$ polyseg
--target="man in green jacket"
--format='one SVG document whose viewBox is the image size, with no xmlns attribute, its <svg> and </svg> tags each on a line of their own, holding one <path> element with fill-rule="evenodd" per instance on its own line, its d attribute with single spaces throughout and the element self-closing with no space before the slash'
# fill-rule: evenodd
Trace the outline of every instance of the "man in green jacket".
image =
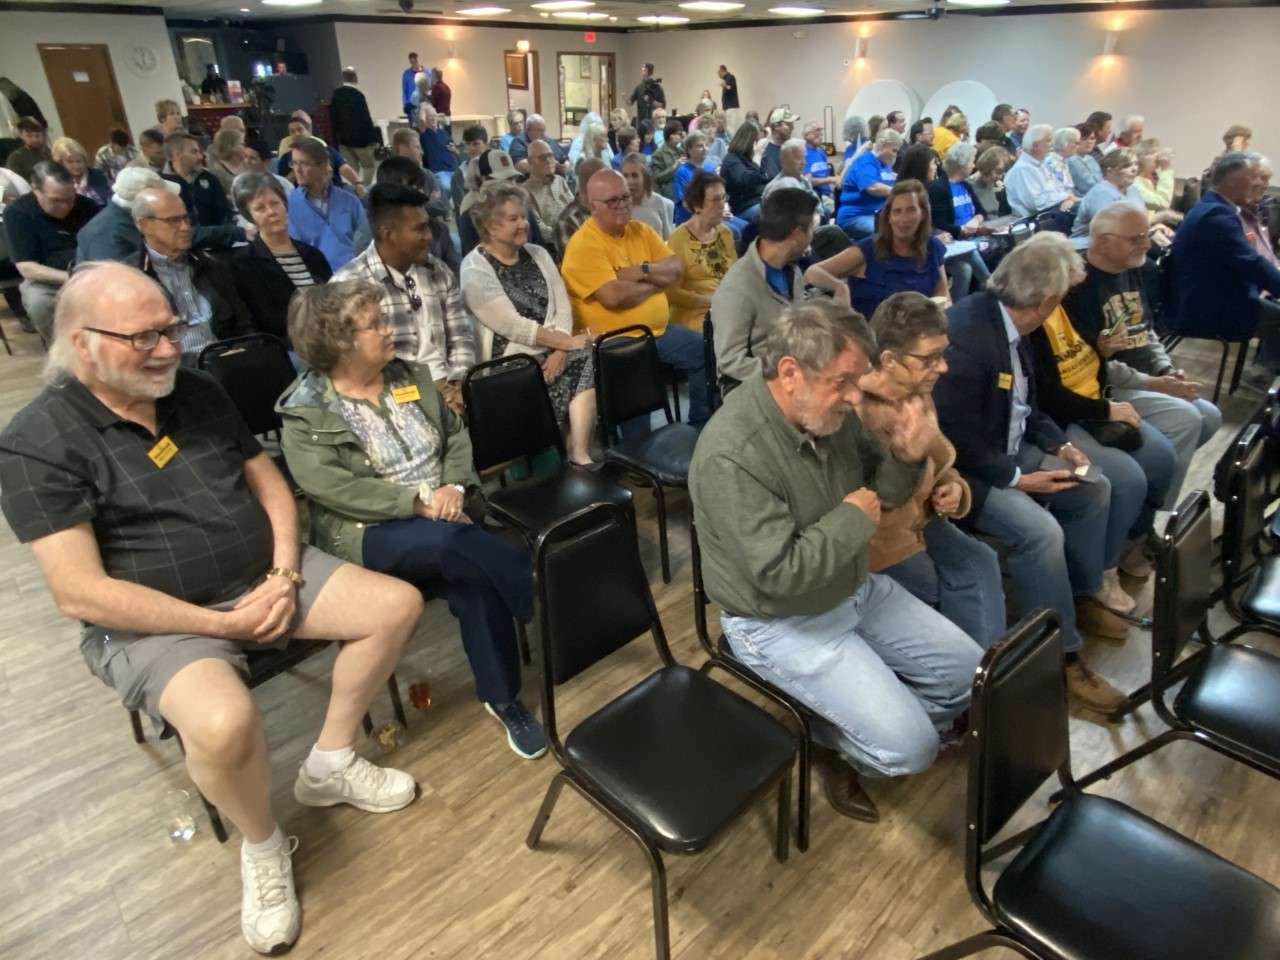
<svg viewBox="0 0 1280 960">
<path fill-rule="evenodd" d="M 650 156 L 650 172 L 654 182 L 654 189 L 667 199 L 674 200 L 673 191 L 673 183 L 676 170 L 683 156 L 682 144 L 684 137 L 684 129 L 679 120 L 673 119 L 665 124 L 663 144 Z"/>
<path fill-rule="evenodd" d="M 852 410 L 862 399 L 857 383 L 869 369 L 875 342 L 864 318 L 852 311 L 824 301 L 786 308 L 763 347 L 761 372 L 750 375 L 703 430 L 691 464 L 689 481 L 708 595 L 722 608 L 721 624 L 736 656 L 757 673 L 807 705 L 824 720 L 815 726 L 817 757 L 829 801 L 844 815 L 873 822 L 879 815 L 861 786 L 857 775 L 897 776 L 921 772 L 934 761 L 943 734 L 963 710 L 982 649 L 956 626 L 887 577 L 867 572 L 868 546 L 878 524 L 881 506 L 900 506 L 918 486 L 922 460 L 938 428 L 922 405 L 906 405 L 883 439 L 866 430 Z"/>
</svg>

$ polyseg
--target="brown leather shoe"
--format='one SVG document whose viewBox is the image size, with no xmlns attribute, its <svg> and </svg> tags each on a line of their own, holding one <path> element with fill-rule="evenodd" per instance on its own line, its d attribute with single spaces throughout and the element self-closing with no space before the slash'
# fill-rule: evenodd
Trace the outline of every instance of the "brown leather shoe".
<svg viewBox="0 0 1280 960">
<path fill-rule="evenodd" d="M 1113 643 L 1122 643 L 1127 639 L 1129 623 L 1117 614 L 1105 608 L 1091 598 L 1080 597 L 1075 600 L 1075 607 L 1077 627 L 1080 632 Z"/>
<path fill-rule="evenodd" d="M 825 795 L 834 809 L 842 815 L 859 821 L 873 823 L 879 821 L 879 812 L 874 802 L 861 786 L 859 775 L 838 752 L 814 744 L 813 749 L 813 760 L 822 781 Z"/>
<path fill-rule="evenodd" d="M 1078 657 L 1074 662 L 1067 663 L 1065 669 L 1068 692 L 1079 704 L 1089 709 L 1105 714 L 1110 714 L 1120 708 L 1126 701 L 1127 697 L 1105 679 L 1088 668 Z"/>
</svg>

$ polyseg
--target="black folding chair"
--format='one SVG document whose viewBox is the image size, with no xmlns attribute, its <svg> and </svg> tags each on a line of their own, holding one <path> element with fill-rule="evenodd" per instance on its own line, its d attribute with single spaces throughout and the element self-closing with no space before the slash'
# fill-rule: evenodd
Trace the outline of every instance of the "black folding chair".
<svg viewBox="0 0 1280 960">
<path fill-rule="evenodd" d="M 965 874 L 970 894 L 992 928 L 930 955 L 924 960 L 952 960 L 1002 946 L 1032 960 L 1193 960 L 1280 957 L 1280 889 L 1119 802 L 1083 793 L 1071 778 L 1068 715 L 1060 626 L 1054 613 L 1041 610 L 1025 618 L 985 655 L 975 677 L 970 712 L 971 739 Z M 1047 780 L 1056 773 L 1067 797 L 1044 821 L 1003 841 L 992 842 Z M 983 865 L 1016 849 L 1018 853 L 1000 872 L 989 894 L 983 882 Z"/>
<path fill-rule="evenodd" d="M 663 581 L 671 581 L 664 487 L 687 489 L 688 471 L 698 433 L 694 427 L 675 421 L 667 401 L 661 364 L 652 331 L 642 325 L 633 325 L 609 332 L 597 338 L 593 345 L 597 391 L 597 406 L 606 462 L 616 465 L 637 482 L 652 488 L 656 499 Z M 656 430 L 635 436 L 619 438 L 618 429 L 624 423 L 639 417 L 647 417 L 657 410 L 663 411 L 667 422 Z"/>
<path fill-rule="evenodd" d="M 1251 629 L 1239 625 L 1218 639 L 1209 634 L 1207 618 L 1213 604 L 1210 577 L 1212 534 L 1209 495 L 1201 490 L 1187 496 L 1168 520 L 1158 553 L 1153 621 L 1151 683 L 1133 694 L 1120 713 L 1127 712 L 1148 699 L 1170 729 L 1076 781 L 1081 790 L 1178 739 L 1194 741 L 1271 776 L 1280 778 L 1280 658 L 1233 640 Z M 1198 636 L 1205 644 L 1198 652 L 1178 662 L 1188 643 Z M 1171 705 L 1166 698 L 1178 682 L 1183 685 Z"/>
<path fill-rule="evenodd" d="M 600 503 L 566 519 L 539 536 L 534 555 L 535 597 L 542 641 L 543 719 L 552 751 L 562 769 L 553 777 L 525 842 L 535 849 L 562 789 L 567 783 L 641 847 L 650 866 L 657 958 L 670 957 L 666 876 L 662 852 L 691 854 L 702 851 L 729 825 L 777 788 L 776 859 L 785 862 L 789 849 L 791 768 L 797 749 L 795 736 L 764 710 L 698 671 L 677 663 L 672 656 L 640 561 L 634 526 L 618 506 Z M 557 725 L 555 689 L 648 631 L 652 635 L 662 666 L 578 723 L 562 740 Z"/>
<path fill-rule="evenodd" d="M 717 374 L 717 364 L 714 343 L 714 326 L 709 310 L 704 317 L 702 330 L 704 361 L 704 371 L 707 387 L 708 403 L 712 413 L 724 403 Z"/>
<path fill-rule="evenodd" d="M 326 644 L 307 641 L 294 641 L 282 650 L 263 649 L 247 651 L 248 671 L 246 685 L 251 690 L 292 669 L 323 650 Z M 216 807 L 201 792 L 200 797 L 218 841 L 225 843 L 228 838 L 228 833 Z M 397 676 L 393 672 L 386 683 L 396 719 L 407 729 L 407 719 L 399 692 Z M 134 739 L 139 745 L 147 742 L 139 710 L 129 710 L 129 714 Z M 158 739 L 176 738 L 185 755 L 185 746 L 175 728 L 165 722 Z M 367 710 L 362 720 L 363 728 L 367 736 L 373 732 L 374 724 Z"/>
<path fill-rule="evenodd" d="M 813 712 L 805 705 L 757 674 L 738 660 L 722 632 L 714 642 L 710 635 L 707 612 L 710 602 L 702 575 L 700 546 L 695 522 L 691 516 L 690 525 L 691 555 L 695 632 L 699 642 L 710 659 L 722 663 L 736 675 L 745 675 L 753 685 L 765 687 L 773 697 L 788 704 L 800 728 L 798 810 L 796 845 L 801 852 L 808 851 L 810 835 L 810 791 L 812 760 L 811 756 Z"/>
<path fill-rule="evenodd" d="M 1274 442 L 1264 433 L 1262 424 L 1254 424 L 1247 429 L 1234 446 L 1235 453 L 1226 471 L 1221 561 L 1223 581 L 1221 591 L 1226 609 L 1239 622 L 1253 629 L 1280 634 L 1280 556 L 1262 551 L 1264 535 L 1269 526 L 1266 510 L 1272 499 L 1270 491 Z"/>
<path fill-rule="evenodd" d="M 515 354 L 478 364 L 467 373 L 462 387 L 475 468 L 480 472 L 510 461 L 531 458 L 551 448 L 559 454 L 562 466 L 554 473 L 500 488 L 486 495 L 487 512 L 498 522 L 519 532 L 530 546 L 541 533 L 557 521 L 593 503 L 608 502 L 633 511 L 632 491 L 591 471 L 568 463 L 564 443 L 539 364 L 529 355 Z"/>
</svg>

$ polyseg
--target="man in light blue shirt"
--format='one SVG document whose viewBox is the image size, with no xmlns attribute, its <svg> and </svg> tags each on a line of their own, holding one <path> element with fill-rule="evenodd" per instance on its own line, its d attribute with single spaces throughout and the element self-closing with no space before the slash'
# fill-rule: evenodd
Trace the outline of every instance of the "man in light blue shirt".
<svg viewBox="0 0 1280 960">
<path fill-rule="evenodd" d="M 1053 128 L 1047 124 L 1032 125 L 1027 131 L 1023 141 L 1023 148 L 1017 160 L 1005 175 L 1004 181 L 1007 198 L 1015 213 L 1023 217 L 1033 217 L 1045 211 L 1058 210 L 1063 214 L 1067 225 L 1070 221 L 1070 212 L 1078 202 L 1073 193 L 1050 175 L 1043 162 L 1052 147 Z"/>
</svg>

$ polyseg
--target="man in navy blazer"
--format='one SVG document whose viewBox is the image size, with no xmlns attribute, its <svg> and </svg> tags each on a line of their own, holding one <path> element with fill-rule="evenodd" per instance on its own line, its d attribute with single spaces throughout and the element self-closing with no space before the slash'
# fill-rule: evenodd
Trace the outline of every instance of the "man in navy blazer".
<svg viewBox="0 0 1280 960">
<path fill-rule="evenodd" d="M 1085 706 L 1106 714 L 1124 702 L 1124 695 L 1080 661 L 1081 631 L 1121 642 L 1128 633 L 1124 621 L 1091 599 L 1102 589 L 1105 538 L 1110 502 L 1110 485 L 1104 476 L 1095 483 L 1076 482 L 1071 470 L 1090 464 L 1086 455 L 1072 445 L 1058 425 L 1038 409 L 1031 357 L 1026 338 L 1056 310 L 1071 284 L 1074 253 L 1068 240 L 1057 234 L 1040 234 L 1016 248 L 1002 261 L 983 292 L 961 300 L 949 309 L 947 369 L 935 385 L 934 398 L 940 425 L 956 449 L 956 467 L 970 484 L 972 495 L 971 526 L 1003 545 L 1018 602 L 1023 611 L 1048 606 L 1062 618 L 1068 691 Z M 1066 462 L 1067 468 L 1047 469 L 1041 463 L 1051 452 Z"/>
<path fill-rule="evenodd" d="M 1167 275 L 1171 278 L 1162 309 L 1168 328 L 1187 335 L 1239 339 L 1254 335 L 1261 337 L 1260 368 L 1250 368 L 1250 379 L 1269 383 L 1280 369 L 1280 302 L 1262 295 L 1280 296 L 1280 272 L 1247 240 L 1238 209 L 1248 198 L 1253 177 L 1251 155 L 1233 150 L 1217 160 L 1209 174 L 1211 187 L 1190 211 L 1175 235 Z"/>
</svg>

